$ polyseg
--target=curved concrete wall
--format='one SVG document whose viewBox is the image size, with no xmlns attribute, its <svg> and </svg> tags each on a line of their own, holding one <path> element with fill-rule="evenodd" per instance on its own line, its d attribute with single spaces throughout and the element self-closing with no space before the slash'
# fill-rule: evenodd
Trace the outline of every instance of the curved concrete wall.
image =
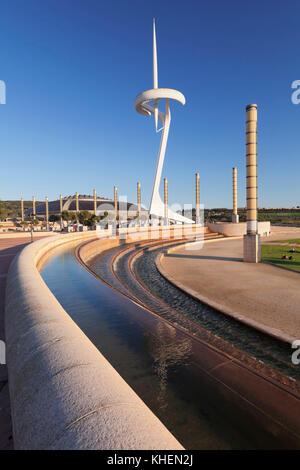
<svg viewBox="0 0 300 470">
<path fill-rule="evenodd" d="M 121 244 L 133 243 L 145 240 L 158 240 L 162 238 L 169 239 L 179 239 L 183 237 L 194 237 L 197 231 L 201 236 L 203 232 L 207 233 L 207 229 L 201 225 L 191 225 L 184 228 L 178 225 L 172 227 L 168 226 L 164 227 L 139 228 L 119 229 L 120 238 L 113 237 L 103 238 L 98 238 L 81 246 L 79 251 L 81 259 L 84 263 L 88 263 L 91 259 L 101 252 L 120 245 Z"/>
<path fill-rule="evenodd" d="M 71 241 L 82 241 L 96 237 L 94 232 L 86 232 L 66 235 L 38 241 L 26 247 L 14 260 L 10 268 L 7 281 L 6 304 L 6 325 L 7 359 L 13 424 L 14 444 L 17 449 L 183 449 L 180 444 L 122 378 L 84 334 L 62 307 L 43 281 L 36 266 L 40 260 L 50 249 Z"/>
<path fill-rule="evenodd" d="M 223 236 L 233 237 L 245 235 L 247 231 L 247 226 L 246 222 L 239 223 L 235 224 L 236 223 L 218 222 L 213 222 L 211 223 L 207 223 L 208 228 L 213 232 L 215 232 L 225 235 Z M 258 222 L 258 233 L 261 235 L 270 235 L 270 222 Z"/>
</svg>

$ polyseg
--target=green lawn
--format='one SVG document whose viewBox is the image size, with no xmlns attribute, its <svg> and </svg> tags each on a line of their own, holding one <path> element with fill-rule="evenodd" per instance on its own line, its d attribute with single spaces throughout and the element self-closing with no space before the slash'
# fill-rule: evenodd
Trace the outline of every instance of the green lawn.
<svg viewBox="0 0 300 470">
<path fill-rule="evenodd" d="M 282 240 L 272 241 L 272 243 L 281 243 L 296 244 L 300 244 L 300 239 L 298 238 L 294 238 L 296 239 Z"/>
<path fill-rule="evenodd" d="M 300 248 L 296 248 L 297 253 L 289 253 L 290 248 L 289 246 L 263 245 L 261 247 L 261 257 L 263 261 L 267 261 L 279 266 L 283 267 L 300 272 Z M 284 255 L 293 256 L 293 261 L 287 260 L 283 260 L 280 258 Z M 291 240 L 287 240 L 284 242 L 297 243 Z"/>
</svg>

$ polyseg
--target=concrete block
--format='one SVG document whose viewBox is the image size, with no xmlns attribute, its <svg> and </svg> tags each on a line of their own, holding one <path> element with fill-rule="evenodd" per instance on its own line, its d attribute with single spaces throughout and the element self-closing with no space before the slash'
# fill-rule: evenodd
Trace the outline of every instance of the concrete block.
<svg viewBox="0 0 300 470">
<path fill-rule="evenodd" d="M 260 235 L 256 234 L 248 234 L 244 236 L 244 262 L 257 263 L 261 261 L 260 242 Z"/>
</svg>

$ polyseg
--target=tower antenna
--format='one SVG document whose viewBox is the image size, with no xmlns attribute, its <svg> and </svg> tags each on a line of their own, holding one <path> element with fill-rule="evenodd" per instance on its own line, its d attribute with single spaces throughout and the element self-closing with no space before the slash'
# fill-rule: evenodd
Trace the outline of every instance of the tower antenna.
<svg viewBox="0 0 300 470">
<path fill-rule="evenodd" d="M 158 74 L 157 55 L 156 32 L 155 23 L 155 16 L 153 19 L 153 89 L 157 89 L 158 87 Z M 157 132 L 158 126 L 158 101 L 154 99 L 154 110 L 155 128 Z"/>
</svg>

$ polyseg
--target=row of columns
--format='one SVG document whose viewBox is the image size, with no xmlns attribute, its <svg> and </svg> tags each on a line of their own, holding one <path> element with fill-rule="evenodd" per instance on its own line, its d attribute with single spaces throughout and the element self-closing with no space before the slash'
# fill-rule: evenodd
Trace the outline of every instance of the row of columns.
<svg viewBox="0 0 300 470">
<path fill-rule="evenodd" d="M 196 191 L 196 224 L 200 224 L 200 178 L 199 173 L 195 173 L 196 181 L 196 185 L 195 183 Z M 168 224 L 168 183 L 167 178 L 164 178 L 164 220 L 165 224 Z"/>
<path fill-rule="evenodd" d="M 257 197 L 255 193 L 256 189 L 256 166 L 252 163 L 247 166 L 247 232 L 253 233 L 257 227 L 257 222 L 255 223 L 257 216 Z M 233 203 L 232 223 L 239 223 L 239 218 L 237 210 L 237 169 L 235 166 L 232 170 Z M 199 173 L 195 173 L 195 182 L 196 218 L 196 223 L 200 223 L 200 177 Z M 167 223 L 168 217 L 168 182 L 167 178 L 164 178 L 164 215 L 165 223 Z M 137 184 L 137 202 L 138 214 L 141 214 L 141 185 L 139 181 Z M 116 219 L 118 215 L 118 190 L 117 186 L 114 186 L 114 205 Z M 94 215 L 97 215 L 97 193 L 95 188 L 93 191 L 93 207 Z M 79 212 L 79 193 L 76 191 L 75 198 L 75 202 L 76 212 Z M 48 197 L 46 197 L 46 222 L 48 225 L 49 219 L 49 214 Z M 22 223 L 24 220 L 24 199 L 21 197 L 21 213 Z M 36 199 L 33 195 L 33 218 L 36 218 Z M 60 194 L 59 198 L 60 202 L 60 213 L 62 216 L 63 206 L 63 196 Z M 249 158 L 253 163 L 253 154 Z"/>
<path fill-rule="evenodd" d="M 167 225 L 168 223 L 168 182 L 167 178 L 164 178 L 164 224 Z M 200 203 L 199 182 L 199 173 L 196 173 L 196 223 L 200 223 Z M 141 213 L 141 185 L 139 181 L 137 184 L 137 211 L 140 216 Z M 114 186 L 114 200 L 115 216 L 117 219 L 118 213 L 118 199 L 117 190 L 118 192 L 117 186 Z"/>
<path fill-rule="evenodd" d="M 45 218 L 47 225 L 49 221 L 49 203 L 47 195 L 45 198 Z M 97 194 L 95 189 L 93 190 L 94 206 L 94 215 L 96 215 L 97 211 Z M 36 218 L 36 200 L 35 196 L 33 196 L 32 201 L 33 205 L 32 212 L 33 218 Z M 21 219 L 23 223 L 24 221 L 24 200 L 25 199 L 21 198 Z M 77 191 L 75 195 L 76 212 L 79 212 L 79 195 Z M 63 209 L 63 197 L 60 193 L 59 199 L 60 203 L 60 215 L 62 215 Z"/>
<path fill-rule="evenodd" d="M 247 216 L 247 233 L 244 238 L 244 261 L 252 262 L 256 262 L 260 261 L 260 238 L 258 234 L 257 217 L 257 104 L 251 104 L 246 106 L 246 180 Z M 237 211 L 237 169 L 235 166 L 232 171 L 233 199 L 233 206 L 232 223 L 239 223 L 239 217 Z M 196 223 L 200 223 L 200 191 L 199 184 L 200 182 L 199 173 L 196 173 Z M 164 223 L 168 224 L 168 183 L 167 178 L 164 178 Z M 117 219 L 118 213 L 118 191 L 117 186 L 114 186 L 114 198 L 115 216 Z M 138 212 L 140 215 L 141 209 L 141 186 L 139 182 L 137 184 L 137 200 Z M 95 188 L 93 192 L 94 202 L 94 213 L 96 216 L 97 206 L 97 194 Z M 46 220 L 47 226 L 49 221 L 48 198 L 46 196 Z M 79 212 L 79 195 L 77 191 L 75 196 L 76 202 L 76 212 Z M 36 199 L 33 195 L 33 217 L 36 218 Z M 21 202 L 21 213 L 22 221 L 24 221 L 24 201 L 22 197 Z M 60 213 L 62 214 L 63 201 L 62 200 L 62 195 L 60 195 Z"/>
<path fill-rule="evenodd" d="M 199 173 L 196 173 L 196 223 L 199 223 L 200 217 L 200 207 L 199 184 Z M 168 183 L 167 178 L 164 178 L 164 217 L 166 224 L 168 219 Z M 141 212 L 141 185 L 139 181 L 137 184 L 137 209 L 139 216 Z M 118 213 L 118 190 L 117 186 L 114 186 L 114 203 L 115 215 L 117 219 Z M 97 213 L 97 193 L 95 188 L 93 191 L 93 207 L 94 215 L 98 214 Z M 46 222 L 48 225 L 49 219 L 49 203 L 47 195 L 45 199 L 46 205 Z M 76 212 L 79 212 L 79 194 L 77 191 L 75 194 L 75 206 Z M 36 218 L 36 199 L 34 195 L 32 199 L 33 206 L 32 213 L 34 218 Z M 24 220 L 24 200 L 25 199 L 21 198 L 21 215 L 22 223 Z M 60 205 L 60 214 L 62 217 L 63 205 L 63 197 L 60 193 L 59 199 Z"/>
</svg>

